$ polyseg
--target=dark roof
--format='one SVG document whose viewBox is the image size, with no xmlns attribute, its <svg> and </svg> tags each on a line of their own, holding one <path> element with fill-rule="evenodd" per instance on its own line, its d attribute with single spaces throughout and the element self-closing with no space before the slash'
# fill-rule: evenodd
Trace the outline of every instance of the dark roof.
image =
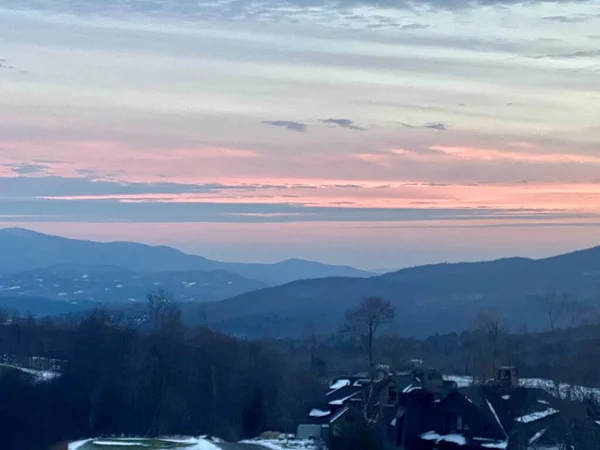
<svg viewBox="0 0 600 450">
<path fill-rule="evenodd" d="M 459 389 L 459 394 L 472 402 L 488 425 L 494 428 L 493 437 L 500 437 L 503 433 L 508 439 L 517 432 L 528 439 L 539 438 L 544 434 L 544 430 L 548 428 L 550 422 L 560 411 L 557 400 L 544 390 L 539 388 L 516 387 L 508 389 L 492 385 L 474 385 Z"/>
</svg>

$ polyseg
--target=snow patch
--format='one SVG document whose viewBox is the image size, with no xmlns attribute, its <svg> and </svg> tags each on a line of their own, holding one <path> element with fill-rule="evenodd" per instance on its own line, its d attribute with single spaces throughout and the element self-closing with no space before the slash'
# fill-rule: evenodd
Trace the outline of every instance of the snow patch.
<svg viewBox="0 0 600 450">
<path fill-rule="evenodd" d="M 488 448 L 499 449 L 507 449 L 508 443 L 507 441 L 501 441 L 503 442 L 487 443 L 481 443 L 482 447 Z"/>
<path fill-rule="evenodd" d="M 82 440 L 74 442 L 68 444 L 68 450 L 77 450 L 82 447 L 89 442 L 90 442 L 90 439 L 86 439 L 88 440 Z"/>
<path fill-rule="evenodd" d="M 411 386 L 410 389 L 406 390 L 406 389 L 402 392 L 404 393 L 408 393 L 412 392 L 416 390 L 422 390 L 422 387 L 420 386 Z"/>
<path fill-rule="evenodd" d="M 509 395 L 502 395 L 502 398 L 505 400 L 509 400 L 511 396 Z"/>
<path fill-rule="evenodd" d="M 309 416 L 314 417 L 323 417 L 327 416 L 331 414 L 331 411 L 325 411 L 315 408 L 310 411 Z"/>
<path fill-rule="evenodd" d="M 121 441 L 123 440 L 119 441 L 92 441 L 92 444 L 96 446 L 129 446 L 146 447 L 150 447 L 148 446 L 150 445 L 139 442 Z"/>
<path fill-rule="evenodd" d="M 425 440 L 429 440 L 436 441 L 436 443 L 445 442 L 449 442 L 454 443 L 460 446 L 464 446 L 468 444 L 465 437 L 461 435 L 457 434 L 440 435 L 434 431 L 430 431 L 421 435 L 421 439 Z"/>
<path fill-rule="evenodd" d="M 351 384 L 350 380 L 344 379 L 340 379 L 335 382 L 331 384 L 330 384 L 329 388 L 333 390 L 337 390 L 350 385 Z"/>
<path fill-rule="evenodd" d="M 314 443 L 308 440 L 284 439 L 285 440 L 263 439 L 258 438 L 256 439 L 240 441 L 240 444 L 251 444 L 265 448 L 271 450 L 279 450 L 302 449 L 306 449 L 315 448 Z"/>
<path fill-rule="evenodd" d="M 529 439 L 529 443 L 530 445 L 533 444 L 539 440 L 545 433 L 548 429 L 548 427 L 547 427 L 542 430 L 538 431 L 533 437 Z"/>
<path fill-rule="evenodd" d="M 342 405 L 348 400 L 355 396 L 358 393 L 353 393 L 353 394 L 343 398 L 330 401 L 329 404 L 332 405 L 340 406 Z"/>
<path fill-rule="evenodd" d="M 534 421 L 540 420 L 556 414 L 560 411 L 552 408 L 548 408 L 547 410 L 541 411 L 536 412 L 519 417 L 515 419 L 517 422 L 524 423 L 530 423 Z"/>
<path fill-rule="evenodd" d="M 494 416 L 496 420 L 506 437 L 508 437 L 508 436 L 495 410 L 490 402 L 486 399 L 487 404 Z"/>
</svg>

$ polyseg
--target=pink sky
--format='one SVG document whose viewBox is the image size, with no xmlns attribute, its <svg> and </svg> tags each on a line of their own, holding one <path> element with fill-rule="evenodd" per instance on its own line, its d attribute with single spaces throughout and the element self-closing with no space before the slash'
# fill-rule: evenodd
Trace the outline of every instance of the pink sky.
<svg viewBox="0 0 600 450">
<path fill-rule="evenodd" d="M 19 9 L 0 7 L 0 28 L 6 30 L 0 65 L 0 226 L 19 224 L 44 231 L 94 239 L 128 239 L 172 245 L 218 259 L 267 260 L 302 257 L 369 267 L 393 267 L 440 260 L 478 259 L 515 254 L 538 256 L 600 243 L 600 124 L 597 113 L 597 29 L 600 21 L 589 4 L 512 3 L 504 9 L 469 3 L 469 11 L 426 8 L 421 11 L 353 6 L 352 14 L 316 6 L 313 10 L 282 8 L 275 0 L 241 21 L 216 7 L 197 5 L 194 12 L 160 7 L 152 18 L 143 15 L 139 0 L 127 0 L 119 11 L 85 0 L 78 0 L 78 8 L 24 1 Z M 558 14 L 578 17 L 577 23 L 547 19 Z M 258 7 L 250 0 L 237 6 L 248 12 Z M 506 24 L 519 23 L 519 34 Z"/>
</svg>

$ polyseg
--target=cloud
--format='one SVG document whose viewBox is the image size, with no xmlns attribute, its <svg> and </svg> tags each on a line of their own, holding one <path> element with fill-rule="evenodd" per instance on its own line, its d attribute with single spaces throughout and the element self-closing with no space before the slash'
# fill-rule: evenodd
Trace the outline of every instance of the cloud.
<svg viewBox="0 0 600 450">
<path fill-rule="evenodd" d="M 319 121 L 322 123 L 348 129 L 360 131 L 367 131 L 367 129 L 356 125 L 352 120 L 343 118 L 329 118 L 327 119 L 320 119 Z"/>
<path fill-rule="evenodd" d="M 407 24 L 400 26 L 400 29 L 403 30 L 418 30 L 430 28 L 430 26 L 425 24 L 415 23 L 410 23 L 412 24 Z"/>
<path fill-rule="evenodd" d="M 420 128 L 423 129 L 431 129 L 439 131 L 448 131 L 448 127 L 446 123 L 442 122 L 432 122 L 426 123 L 422 125 L 418 125 L 402 122 L 399 123 L 404 127 L 414 129 Z M 460 107 L 460 105 L 465 106 L 464 104 L 459 104 Z"/>
<path fill-rule="evenodd" d="M 27 71 L 20 69 L 13 65 L 9 63 L 6 59 L 2 58 L 0 58 L 0 71 L 14 72 L 15 73 L 21 74 L 25 74 L 28 72 Z"/>
<path fill-rule="evenodd" d="M 428 149 L 439 152 L 447 157 L 472 161 L 509 161 L 525 163 L 537 163 L 560 164 L 564 163 L 585 164 L 600 164 L 600 157 L 588 155 L 569 153 L 545 153 L 521 152 L 468 147 L 436 146 L 432 146 Z"/>
<path fill-rule="evenodd" d="M 3 212 L 0 222 L 13 222 L 26 217 L 32 222 L 125 223 L 216 223 L 323 222 L 410 222 L 420 221 L 436 223 L 448 220 L 469 221 L 522 221 L 593 217 L 598 214 L 540 208 L 524 208 L 515 203 L 514 207 L 444 206 L 445 200 L 441 198 L 431 200 L 414 198 L 405 200 L 405 207 L 356 207 L 353 201 L 333 201 L 327 206 L 318 206 L 301 203 L 245 203 L 241 201 L 235 203 L 213 202 L 196 203 L 184 202 L 124 202 L 117 200 L 89 200 L 31 199 L 24 201 L 0 201 L 0 208 Z"/>
<path fill-rule="evenodd" d="M 446 131 L 448 130 L 447 125 L 441 122 L 436 122 L 434 123 L 429 123 L 425 125 L 424 124 L 424 128 L 432 129 L 440 131 Z"/>
<path fill-rule="evenodd" d="M 36 162 L 34 163 L 12 163 L 2 165 L 6 168 L 11 169 L 15 173 L 21 175 L 27 175 L 38 174 L 43 173 L 51 167 L 47 164 L 41 164 Z"/>
<path fill-rule="evenodd" d="M 580 23 L 584 22 L 600 17 L 600 14 L 578 14 L 576 15 L 569 15 L 571 16 L 563 15 L 555 15 L 543 17 L 542 20 L 554 22 L 565 23 Z"/>
<path fill-rule="evenodd" d="M 589 58 L 594 58 L 600 56 L 600 50 L 596 49 L 597 50 L 585 50 L 566 53 L 552 54 L 539 55 L 535 56 L 531 56 L 531 58 L 536 59 L 566 59 Z"/>
<path fill-rule="evenodd" d="M 300 132 L 301 133 L 305 133 L 308 127 L 307 124 L 299 122 L 291 121 L 279 120 L 274 121 L 263 121 L 264 124 L 266 124 L 277 127 L 281 127 L 286 129 L 290 131 Z"/>
<path fill-rule="evenodd" d="M 174 3 L 161 0 L 111 0 L 100 2 L 96 0 L 58 1 L 11 0 L 23 9 L 28 6 L 47 11 L 84 15 L 94 14 L 101 15 L 116 15 L 124 13 L 140 13 L 156 17 L 175 16 L 190 18 L 206 17 L 211 18 L 231 18 L 239 20 L 258 19 L 266 19 L 275 20 L 287 14 L 296 16 L 305 8 L 310 8 L 311 13 L 319 12 L 330 15 L 335 12 L 347 20 L 360 20 L 357 14 L 347 13 L 349 9 L 361 7 L 403 10 L 414 10 L 420 7 L 438 10 L 460 10 L 471 9 L 483 6 L 508 6 L 521 4 L 523 0 L 424 0 L 420 1 L 410 0 L 312 0 L 308 3 L 304 0 L 293 0 L 283 3 L 278 0 L 224 0 L 216 2 L 206 2 L 194 0 L 180 0 Z M 570 4 L 572 0 L 554 0 L 558 4 Z M 544 0 L 534 0 L 534 4 L 546 3 Z M 384 25 L 390 25 L 387 17 L 388 21 L 383 21 Z"/>
</svg>

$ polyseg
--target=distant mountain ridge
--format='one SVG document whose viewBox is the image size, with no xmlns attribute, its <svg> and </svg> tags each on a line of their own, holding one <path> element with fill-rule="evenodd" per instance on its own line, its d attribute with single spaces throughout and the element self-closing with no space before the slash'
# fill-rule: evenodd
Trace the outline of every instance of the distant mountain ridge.
<svg viewBox="0 0 600 450">
<path fill-rule="evenodd" d="M 378 295 L 390 300 L 397 310 L 396 330 L 403 335 L 420 336 L 464 330 L 472 326 L 477 312 L 483 309 L 496 309 L 511 328 L 542 326 L 546 320 L 536 297 L 549 295 L 554 292 L 593 307 L 600 296 L 600 246 L 589 249 L 543 259 L 511 258 L 482 262 L 436 264 L 410 268 L 370 278 L 333 278 L 297 281 L 284 285 L 250 292 L 224 301 L 200 306 L 210 325 L 227 332 L 247 336 L 283 336 L 303 333 L 310 329 L 335 331 L 339 328 L 345 311 L 366 296 Z"/>
<path fill-rule="evenodd" d="M 347 266 L 335 266 L 303 260 L 289 260 L 273 264 L 220 262 L 196 255 L 188 254 L 173 248 L 164 246 L 153 246 L 132 242 L 111 242 L 107 243 L 72 239 L 40 233 L 20 228 L 5 228 L 0 230 L 0 275 L 19 272 L 60 265 L 115 266 L 135 271 L 148 272 L 165 272 L 191 270 L 198 271 L 208 271 L 223 270 L 270 285 L 275 285 L 306 278 L 337 276 L 371 276 L 371 273 Z"/>
<path fill-rule="evenodd" d="M 491 261 L 435 264 L 404 269 L 376 276 L 347 266 L 334 266 L 292 259 L 273 264 L 250 264 L 219 262 L 166 247 L 156 247 L 130 242 L 101 243 L 68 239 L 19 229 L 0 229 L 0 306 L 27 307 L 39 313 L 59 313 L 70 310 L 79 311 L 97 305 L 131 305 L 134 315 L 137 308 L 133 302 L 139 302 L 150 289 L 162 287 L 172 292 L 176 300 L 183 301 L 184 318 L 190 323 L 205 323 L 224 332 L 249 337 L 277 337 L 337 332 L 343 320 L 344 312 L 364 297 L 376 295 L 390 300 L 398 312 L 393 329 L 404 336 L 424 337 L 436 333 L 460 332 L 472 326 L 476 315 L 481 309 L 496 309 L 510 329 L 535 328 L 545 325 L 546 318 L 536 298 L 554 293 L 580 302 L 592 318 L 600 308 L 600 246 L 543 259 L 509 258 Z M 43 301 L 51 303 L 46 309 Z"/>
</svg>

